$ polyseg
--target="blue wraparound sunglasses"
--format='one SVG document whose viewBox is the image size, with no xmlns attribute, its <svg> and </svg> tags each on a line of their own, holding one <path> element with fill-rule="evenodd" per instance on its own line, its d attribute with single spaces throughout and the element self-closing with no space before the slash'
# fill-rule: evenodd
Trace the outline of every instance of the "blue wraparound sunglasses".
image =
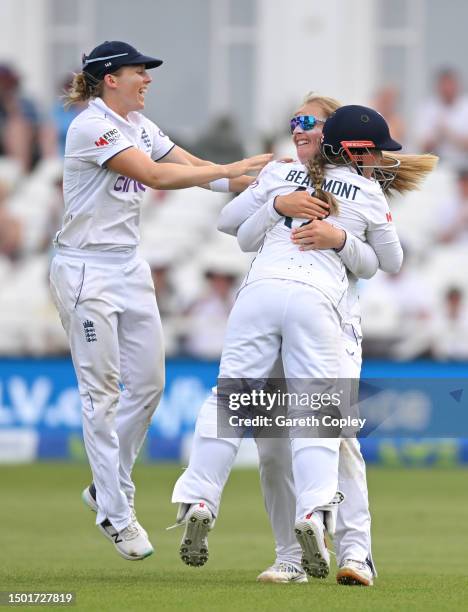
<svg viewBox="0 0 468 612">
<path fill-rule="evenodd" d="M 298 116 L 294 116 L 290 121 L 290 129 L 292 134 L 297 126 L 299 126 L 305 131 L 309 131 L 313 129 L 317 124 L 322 124 L 325 122 L 319 119 L 312 115 L 300 115 Z"/>
</svg>

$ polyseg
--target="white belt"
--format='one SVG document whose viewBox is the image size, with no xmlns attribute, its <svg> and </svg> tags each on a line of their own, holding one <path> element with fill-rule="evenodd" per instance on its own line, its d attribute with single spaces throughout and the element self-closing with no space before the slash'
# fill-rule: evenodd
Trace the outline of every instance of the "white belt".
<svg viewBox="0 0 468 612">
<path fill-rule="evenodd" d="M 137 253 L 136 248 L 123 252 L 101 251 L 85 249 L 77 249 L 65 247 L 55 247 L 55 256 L 89 261 L 93 261 L 97 263 L 122 265 L 127 263 L 136 257 Z"/>
</svg>

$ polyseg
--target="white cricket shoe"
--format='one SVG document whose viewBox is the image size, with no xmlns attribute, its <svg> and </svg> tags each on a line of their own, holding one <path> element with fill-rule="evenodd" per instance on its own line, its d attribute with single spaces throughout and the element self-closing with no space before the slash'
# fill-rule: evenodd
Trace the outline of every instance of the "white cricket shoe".
<svg viewBox="0 0 468 612">
<path fill-rule="evenodd" d="M 94 483 L 90 483 L 92 484 L 84 489 L 81 496 L 83 501 L 93 512 L 98 513 L 98 507 L 97 502 L 96 489 Z M 130 505 L 131 516 L 131 520 L 138 523 L 139 526 L 146 536 L 149 537 L 147 532 L 138 521 L 135 511 L 134 507 Z"/>
<path fill-rule="evenodd" d="M 302 549 L 302 566 L 307 574 L 316 578 L 327 578 L 330 568 L 330 555 L 325 540 L 325 527 L 319 512 L 313 512 L 308 514 L 305 518 L 297 521 L 295 525 L 295 529 L 296 537 Z"/>
<path fill-rule="evenodd" d="M 373 586 L 373 575 L 371 569 L 367 563 L 350 559 L 346 559 L 340 567 L 336 577 L 337 582 L 342 585 L 359 586 Z"/>
<path fill-rule="evenodd" d="M 185 529 L 180 546 L 180 556 L 183 562 L 187 565 L 197 567 L 203 566 L 208 560 L 208 545 L 207 536 L 213 525 L 214 520 L 210 510 L 204 502 L 200 502 L 191 505 L 182 517 L 178 518 L 178 523 L 185 524 Z"/>
<path fill-rule="evenodd" d="M 132 520 L 127 527 L 120 531 L 116 530 L 107 518 L 98 526 L 101 531 L 114 545 L 118 553 L 124 558 L 128 560 L 141 560 L 151 555 L 154 551 L 145 531 L 141 527 L 136 520 Z"/>
<path fill-rule="evenodd" d="M 93 512 L 97 513 L 98 509 L 96 493 L 96 489 L 94 483 L 92 483 L 83 490 L 81 496 L 83 501 Z"/>
<path fill-rule="evenodd" d="M 276 563 L 261 573 L 257 578 L 257 582 L 268 583 L 307 583 L 308 580 L 304 570 L 291 563 L 285 562 L 276 562 Z"/>
</svg>

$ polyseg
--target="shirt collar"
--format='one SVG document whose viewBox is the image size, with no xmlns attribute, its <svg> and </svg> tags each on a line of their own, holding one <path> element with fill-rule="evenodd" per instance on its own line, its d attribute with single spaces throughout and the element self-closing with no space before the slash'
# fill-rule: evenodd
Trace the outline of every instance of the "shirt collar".
<svg viewBox="0 0 468 612">
<path fill-rule="evenodd" d="M 88 107 L 96 107 L 100 110 L 111 116 L 114 120 L 122 123 L 126 126 L 137 127 L 134 117 L 135 113 L 131 112 L 128 115 L 128 120 L 125 119 L 106 105 L 102 98 L 97 97 L 90 100 Z"/>
</svg>

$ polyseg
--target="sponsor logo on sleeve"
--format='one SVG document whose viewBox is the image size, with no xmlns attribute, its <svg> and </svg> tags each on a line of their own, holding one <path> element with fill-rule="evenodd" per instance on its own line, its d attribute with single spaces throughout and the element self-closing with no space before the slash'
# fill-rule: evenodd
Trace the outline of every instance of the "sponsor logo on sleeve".
<svg viewBox="0 0 468 612">
<path fill-rule="evenodd" d="M 393 221 L 391 212 L 387 212 L 386 214 L 386 218 L 387 222 L 391 222 Z"/>
<path fill-rule="evenodd" d="M 100 137 L 99 139 L 95 141 L 95 145 L 98 147 L 105 146 L 109 144 L 109 143 L 104 137 Z"/>
<path fill-rule="evenodd" d="M 120 139 L 120 132 L 115 128 L 108 131 L 101 136 L 95 142 L 96 147 L 106 146 L 110 144 L 114 144 L 116 142 Z"/>
</svg>

